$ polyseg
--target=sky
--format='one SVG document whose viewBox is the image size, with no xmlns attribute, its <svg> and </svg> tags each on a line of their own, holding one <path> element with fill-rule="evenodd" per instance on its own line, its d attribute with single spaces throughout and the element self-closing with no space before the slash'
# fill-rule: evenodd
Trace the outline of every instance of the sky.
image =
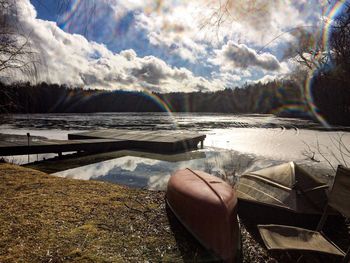
<svg viewBox="0 0 350 263">
<path fill-rule="evenodd" d="M 16 16 L 13 21 L 24 33 L 30 35 L 31 47 L 39 56 L 37 81 L 100 89 L 147 90 L 153 92 L 173 92 L 214 91 L 227 88 L 240 87 L 246 83 L 265 82 L 285 77 L 293 71 L 296 62 L 290 57 L 284 57 L 286 49 L 297 40 L 292 31 L 296 28 L 315 28 L 321 23 L 326 0 L 230 0 L 226 3 L 222 0 L 80 0 L 18 0 L 16 7 Z M 24 80 L 29 77 L 12 71 L 7 77 L 16 80 Z"/>
</svg>

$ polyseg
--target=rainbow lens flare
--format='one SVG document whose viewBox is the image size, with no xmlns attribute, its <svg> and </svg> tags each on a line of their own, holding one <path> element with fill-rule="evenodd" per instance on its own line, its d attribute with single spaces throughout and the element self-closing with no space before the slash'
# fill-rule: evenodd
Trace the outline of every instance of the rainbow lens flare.
<svg viewBox="0 0 350 263">
<path fill-rule="evenodd" d="M 324 8 L 323 12 L 323 16 L 325 19 L 323 25 L 321 29 L 321 33 L 318 40 L 315 41 L 315 46 L 317 43 L 321 43 L 322 50 L 315 57 L 317 61 L 318 56 L 324 56 L 324 54 L 330 55 L 330 37 L 331 37 L 333 21 L 343 12 L 346 7 L 346 1 L 336 1 L 335 3 L 331 3 Z M 303 93 L 305 99 L 313 116 L 326 128 L 331 128 L 331 125 L 327 121 L 322 115 L 314 101 L 313 90 L 315 80 L 318 74 L 320 69 L 318 67 L 314 67 L 314 69 L 310 72 L 309 72 L 304 86 Z"/>
</svg>

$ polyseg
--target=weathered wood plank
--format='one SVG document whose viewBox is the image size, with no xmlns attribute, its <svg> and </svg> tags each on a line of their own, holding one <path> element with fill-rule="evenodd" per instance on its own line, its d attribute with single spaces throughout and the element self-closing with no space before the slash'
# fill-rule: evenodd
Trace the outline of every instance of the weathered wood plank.
<svg viewBox="0 0 350 263">
<path fill-rule="evenodd" d="M 117 140 L 112 140 L 100 139 L 98 140 L 73 140 L 69 141 L 61 140 L 50 140 L 34 141 L 29 143 L 29 147 L 27 143 L 15 144 L 10 144 L 7 142 L 0 142 L 0 156 L 22 155 L 31 154 L 54 153 L 72 152 L 77 151 L 99 152 L 115 150 L 123 149 L 125 146 L 125 142 Z"/>
<path fill-rule="evenodd" d="M 68 134 L 68 139 L 73 139 L 108 138 L 128 140 L 149 141 L 153 141 L 160 142 L 158 141 L 171 142 L 175 142 L 179 140 L 192 139 L 199 138 L 204 140 L 206 136 L 202 134 L 191 132 L 162 131 L 137 131 L 107 129 L 105 130 L 99 130 L 84 132 L 80 133 Z"/>
<path fill-rule="evenodd" d="M 140 149 L 155 152 L 171 152 L 184 151 L 196 148 L 199 142 L 203 142 L 206 136 L 202 134 L 192 132 L 172 131 L 149 131 L 127 130 L 106 129 L 104 130 L 97 130 L 79 133 L 72 134 L 68 134 L 68 139 L 83 139 L 96 138 L 115 139 L 122 140 L 126 141 L 128 145 L 128 149 Z"/>
<path fill-rule="evenodd" d="M 16 142 L 10 141 L 0 141 L 0 156 L 33 154 L 48 153 L 57 153 L 78 151 L 97 152 L 103 152 L 115 150 L 136 149 L 152 152 L 164 152 L 168 153 L 184 151 L 196 148 L 199 142 L 203 143 L 206 135 L 197 133 L 173 131 L 160 131 L 120 130 L 109 129 L 107 130 L 96 130 L 87 132 L 68 134 L 68 140 L 34 140 L 29 142 L 29 147 L 27 142 L 23 141 Z"/>
</svg>

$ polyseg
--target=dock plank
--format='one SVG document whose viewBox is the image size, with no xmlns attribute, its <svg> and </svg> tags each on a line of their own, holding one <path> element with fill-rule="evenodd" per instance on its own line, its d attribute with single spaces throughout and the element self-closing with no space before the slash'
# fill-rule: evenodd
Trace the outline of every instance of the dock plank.
<svg viewBox="0 0 350 263">
<path fill-rule="evenodd" d="M 132 150 L 134 149 L 155 152 L 171 153 L 190 150 L 197 148 L 198 143 L 203 144 L 206 135 L 192 132 L 168 131 L 152 131 L 130 130 L 104 129 L 106 130 L 94 130 L 86 132 L 68 134 L 68 140 L 30 140 L 29 144 L 25 141 L 0 141 L 0 156 L 35 154 L 48 153 L 58 153 L 79 151 L 94 152 L 104 152 L 116 150 Z"/>
<path fill-rule="evenodd" d="M 112 140 L 100 139 L 98 140 L 47 140 L 33 141 L 28 144 L 23 142 L 19 144 L 19 143 L 0 142 L 0 156 L 24 155 L 29 154 L 57 153 L 60 154 L 64 152 L 84 151 L 93 152 L 99 152 L 115 150 L 124 149 L 124 142 L 119 140 Z"/>
<path fill-rule="evenodd" d="M 150 131 L 126 130 L 106 129 L 104 130 L 96 130 L 85 132 L 80 133 L 68 134 L 68 139 L 90 139 L 95 138 L 116 139 L 123 140 L 128 144 L 129 149 L 135 149 L 150 150 L 156 152 L 170 152 L 185 151 L 191 149 L 197 148 L 198 143 L 204 141 L 206 135 L 201 134 L 192 132 L 174 131 Z"/>
</svg>

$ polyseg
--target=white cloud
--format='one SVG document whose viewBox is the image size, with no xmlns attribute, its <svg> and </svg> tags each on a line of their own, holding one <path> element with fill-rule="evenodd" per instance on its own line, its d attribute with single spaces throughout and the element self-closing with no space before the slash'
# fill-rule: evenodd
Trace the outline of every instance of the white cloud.
<svg viewBox="0 0 350 263">
<path fill-rule="evenodd" d="M 136 52 L 134 50 L 130 49 L 126 50 L 124 50 L 120 52 L 120 55 L 124 56 L 128 61 L 133 61 L 137 56 Z"/>
<path fill-rule="evenodd" d="M 251 82 L 254 83 L 260 83 L 265 84 L 279 79 L 279 77 L 275 75 L 274 76 L 272 75 L 265 75 L 265 76 L 257 80 Z"/>
<path fill-rule="evenodd" d="M 289 61 L 279 62 L 277 57 L 281 57 L 284 42 L 291 42 L 294 37 L 290 32 L 275 38 L 290 28 L 311 23 L 311 18 L 320 19 L 322 15 L 319 11 L 321 4 L 316 0 L 307 1 L 249 0 L 229 0 L 228 13 L 221 25 L 213 24 L 219 16 L 212 16 L 221 1 L 208 0 L 176 1 L 136 0 L 103 0 L 95 2 L 99 5 L 105 5 L 115 20 L 101 30 L 108 44 L 112 41 L 119 53 L 114 53 L 104 45 L 89 41 L 81 35 L 67 33 L 59 28 L 55 23 L 36 19 L 36 11 L 28 0 L 20 0 L 18 4 L 18 21 L 25 32 L 31 32 L 32 47 L 36 49 L 43 61 L 39 68 L 40 73 L 39 80 L 76 85 L 85 85 L 93 88 L 126 89 L 130 90 L 146 88 L 155 91 L 167 92 L 174 91 L 216 90 L 232 85 L 238 85 L 266 74 L 266 79 L 274 75 L 288 74 L 293 67 Z M 86 18 L 86 10 L 76 10 L 73 27 L 83 26 L 79 18 Z M 116 26 L 124 26 L 123 21 L 128 25 L 127 33 L 119 32 Z M 274 39 L 265 49 L 265 53 L 260 54 L 256 51 Z M 143 46 L 144 42 L 148 45 L 145 53 L 140 52 L 139 46 Z M 130 41 L 138 42 L 132 50 L 129 46 Z M 26 78 L 13 72 L 12 78 Z M 97 17 L 96 21 L 103 22 L 105 17 Z M 207 77 L 195 76 L 193 72 L 197 72 Z M 130 14 L 132 20 L 122 20 Z M 149 56 L 141 57 L 137 54 L 146 54 Z M 130 48 L 120 52 L 123 48 Z M 166 62 L 157 56 L 161 56 Z"/>
<path fill-rule="evenodd" d="M 205 55 L 206 43 L 196 40 L 195 35 L 198 29 L 192 15 L 193 15 L 193 6 L 189 4 L 185 5 L 175 6 L 163 14 L 156 13 L 151 14 L 141 13 L 136 16 L 136 26 L 146 31 L 149 40 L 152 45 L 166 50 L 170 54 L 174 54 L 192 63 L 196 63 L 201 56 Z"/>
<path fill-rule="evenodd" d="M 268 48 L 274 48 L 280 44 L 293 38 L 287 31 L 296 27 L 302 27 L 313 22 L 320 19 L 323 5 L 320 0 L 312 0 L 308 1 L 300 0 L 296 1 L 292 0 L 286 0 L 282 1 L 278 0 L 227 0 L 223 1 L 199 0 L 197 1 L 206 3 L 201 11 L 201 15 L 196 18 L 202 20 L 201 24 L 206 25 L 206 33 L 204 34 L 206 38 L 211 38 L 211 41 L 230 39 L 238 43 L 244 43 L 250 46 L 263 46 L 268 44 Z"/>
<path fill-rule="evenodd" d="M 213 72 L 212 75 L 213 79 L 220 79 L 222 82 L 225 88 L 230 88 L 234 87 L 241 86 L 242 82 L 242 77 L 244 77 L 240 74 L 239 73 L 235 74 L 227 72 Z"/>
<path fill-rule="evenodd" d="M 228 71 L 237 68 L 246 69 L 250 67 L 254 67 L 272 71 L 280 70 L 280 64 L 276 57 L 269 53 L 265 53 L 259 54 L 254 50 L 250 48 L 243 44 L 237 44 L 232 41 L 228 41 L 220 50 L 215 50 L 216 57 L 210 61 L 216 65 L 220 65 L 223 69 Z"/>
<path fill-rule="evenodd" d="M 31 38 L 32 46 L 39 54 L 42 59 L 42 63 L 38 65 L 39 72 L 44 72 L 39 76 L 39 80 L 55 83 L 82 86 L 87 86 L 93 88 L 116 89 L 139 90 L 145 88 L 155 91 L 161 92 L 182 91 L 187 92 L 199 90 L 213 90 L 222 88 L 220 81 L 210 81 L 202 77 L 194 76 L 192 72 L 184 68 L 172 67 L 162 60 L 153 56 L 138 57 L 134 50 L 125 50 L 117 54 L 110 51 L 104 45 L 87 41 L 85 37 L 79 35 L 67 33 L 57 27 L 56 23 L 41 20 L 36 18 L 36 13 L 32 5 L 27 0 L 18 2 L 18 21 L 25 32 L 31 32 Z M 20 75 L 16 73 L 17 80 L 26 80 L 28 76 Z"/>
</svg>

